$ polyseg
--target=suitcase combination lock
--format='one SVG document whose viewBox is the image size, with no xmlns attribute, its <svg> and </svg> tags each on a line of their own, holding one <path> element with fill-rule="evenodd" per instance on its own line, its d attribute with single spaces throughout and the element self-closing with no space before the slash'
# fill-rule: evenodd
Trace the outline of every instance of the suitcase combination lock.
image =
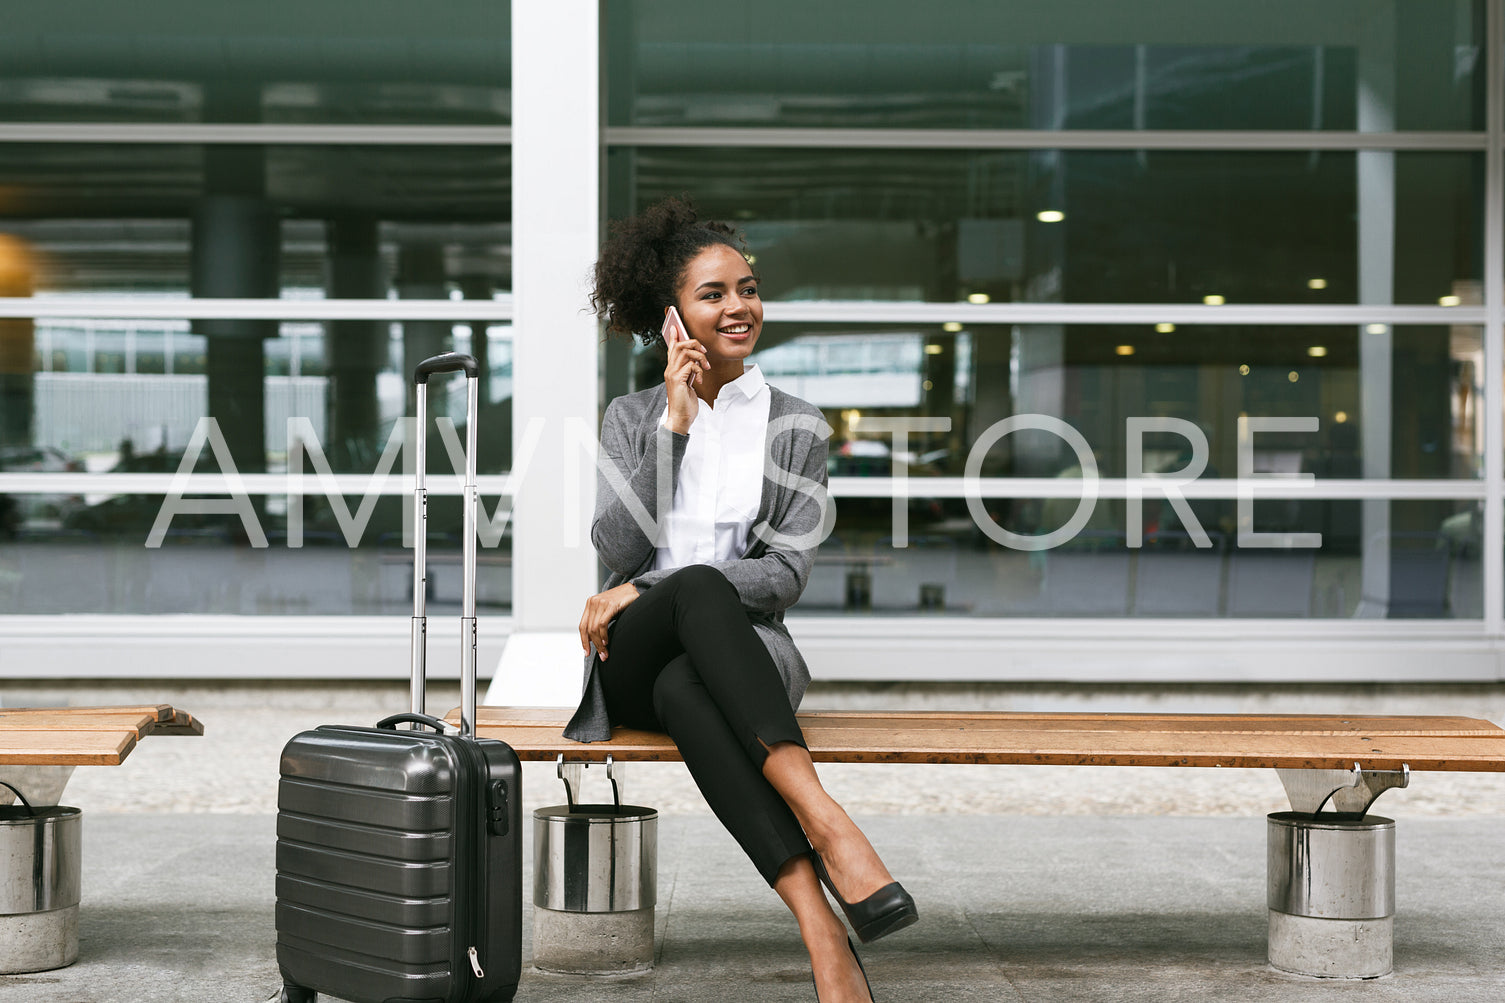
<svg viewBox="0 0 1505 1003">
<path fill-rule="evenodd" d="M 508 801 L 505 781 L 496 780 L 490 783 L 488 789 L 488 832 L 497 836 L 505 836 L 508 831 Z"/>
</svg>

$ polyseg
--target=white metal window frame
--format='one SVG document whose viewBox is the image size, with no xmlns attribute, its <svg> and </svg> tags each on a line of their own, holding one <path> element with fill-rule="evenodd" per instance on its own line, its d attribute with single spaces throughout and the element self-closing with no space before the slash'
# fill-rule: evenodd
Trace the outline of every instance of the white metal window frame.
<svg viewBox="0 0 1505 1003">
<path fill-rule="evenodd" d="M 1094 150 L 1303 152 L 1318 151 L 1485 151 L 1487 144 L 1486 132 L 1424 131 L 1361 132 L 1357 131 L 1094 130 L 810 128 L 806 127 L 758 128 L 614 126 L 602 130 L 607 146 L 678 147 L 986 150 Z"/>
<path fill-rule="evenodd" d="M 769 320 L 812 322 L 1046 324 L 1471 324 L 1483 326 L 1485 358 L 1485 474 L 1482 481 L 1319 481 L 1299 493 L 1311 499 L 1482 499 L 1484 503 L 1484 618 L 1465 621 L 1278 621 L 1235 620 L 795 618 L 790 625 L 813 662 L 831 667 L 825 678 L 917 678 L 911 665 L 947 663 L 957 678 L 1018 678 L 1084 681 L 1260 679 L 1377 681 L 1424 678 L 1413 659 L 1450 651 L 1449 678 L 1501 679 L 1505 641 L 1505 456 L 1502 452 L 1505 332 L 1505 0 L 1486 0 L 1486 129 L 1482 132 L 1314 132 L 602 128 L 599 146 L 853 148 L 1481 152 L 1486 156 L 1484 299 L 1482 307 L 1109 304 L 770 303 Z M 227 659 L 214 676 L 304 675 L 316 663 L 321 674 L 340 675 L 328 653 L 338 650 L 357 675 L 405 674 L 407 624 L 366 617 L 99 616 L 78 617 L 0 616 L 0 639 L 48 657 L 0 659 L 0 678 L 18 674 L 93 676 L 201 675 L 204 670 L 164 668 L 159 648 L 170 665 L 203 665 L 185 654 L 211 642 L 220 650 L 244 640 L 247 656 Z M 0 123 L 0 142 L 15 143 L 365 145 L 504 145 L 512 142 L 512 127 L 204 124 Z M 211 300 L 98 297 L 84 302 L 40 297 L 0 301 L 0 317 L 148 319 L 511 320 L 511 296 L 489 301 L 409 300 Z M 170 475 L 0 474 L 0 491 L 84 490 L 117 493 L 162 491 Z M 1077 491 L 1056 479 L 988 479 L 980 485 L 985 497 L 1072 497 Z M 891 478 L 833 478 L 835 497 L 893 496 L 902 486 Z M 285 494 L 287 481 L 279 475 L 246 475 L 244 488 L 254 494 Z M 1188 497 L 1232 498 L 1236 481 L 1220 480 L 1185 486 Z M 927 496 L 960 496 L 959 478 L 921 481 Z M 1046 656 L 1052 664 L 998 665 L 1000 650 Z M 1244 643 L 1264 653 L 1259 670 L 1229 655 Z M 482 493 L 511 493 L 511 475 L 482 478 Z M 1255 485 L 1256 497 L 1289 497 L 1277 481 Z M 366 475 L 338 475 L 342 489 L 368 490 Z M 78 657 L 57 658 L 61 633 L 80 645 Z M 1146 658 L 1123 660 L 1124 644 L 1153 652 L 1153 667 Z M 1103 481 L 1104 496 L 1122 496 L 1130 481 Z M 269 650 L 295 651 L 308 657 L 269 661 Z M 511 618 L 497 618 L 496 639 L 511 632 Z M 404 493 L 399 478 L 391 478 L 382 493 Z M 574 40 L 583 50 L 600 51 L 595 38 Z M 518 581 L 534 572 L 524 562 L 513 567 Z M 452 493 L 443 479 L 429 485 L 435 494 Z"/>
<path fill-rule="evenodd" d="M 490 300 L 360 299 L 276 299 L 194 298 L 101 296 L 78 299 L 65 296 L 0 297 L 0 318 L 146 320 L 191 320 L 222 319 L 255 320 L 510 321 L 515 313 L 512 294 L 501 294 Z"/>
</svg>

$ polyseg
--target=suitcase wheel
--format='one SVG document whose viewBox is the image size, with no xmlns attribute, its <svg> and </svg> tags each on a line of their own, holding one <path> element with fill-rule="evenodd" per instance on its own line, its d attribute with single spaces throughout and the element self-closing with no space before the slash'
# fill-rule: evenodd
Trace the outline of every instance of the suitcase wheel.
<svg viewBox="0 0 1505 1003">
<path fill-rule="evenodd" d="M 315 991 L 299 986 L 284 983 L 277 1003 L 315 1003 L 317 996 Z"/>
</svg>

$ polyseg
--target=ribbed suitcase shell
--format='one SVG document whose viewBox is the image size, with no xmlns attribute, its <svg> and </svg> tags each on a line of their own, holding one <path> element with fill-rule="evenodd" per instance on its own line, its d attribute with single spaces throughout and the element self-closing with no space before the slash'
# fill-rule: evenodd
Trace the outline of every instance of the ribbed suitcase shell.
<svg viewBox="0 0 1505 1003">
<path fill-rule="evenodd" d="M 283 750 L 279 791 L 276 904 L 277 958 L 285 983 L 360 1003 L 396 1001 L 508 1001 L 514 998 L 521 968 L 521 809 L 519 760 L 505 743 L 415 731 L 327 726 L 296 735 Z M 476 980 L 467 953 L 474 946 L 485 978 Z"/>
</svg>

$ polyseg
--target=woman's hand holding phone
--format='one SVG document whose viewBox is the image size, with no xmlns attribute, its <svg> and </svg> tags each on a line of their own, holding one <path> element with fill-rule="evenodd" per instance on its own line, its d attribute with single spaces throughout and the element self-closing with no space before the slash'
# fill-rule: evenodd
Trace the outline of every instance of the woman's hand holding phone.
<svg viewBox="0 0 1505 1003">
<path fill-rule="evenodd" d="M 661 333 L 668 348 L 668 360 L 664 374 L 668 401 L 668 428 L 683 435 L 688 432 L 698 411 L 699 400 L 693 388 L 700 379 L 701 370 L 709 368 L 704 348 L 698 341 L 691 339 L 676 308 L 672 305 L 667 308 Z"/>
</svg>

